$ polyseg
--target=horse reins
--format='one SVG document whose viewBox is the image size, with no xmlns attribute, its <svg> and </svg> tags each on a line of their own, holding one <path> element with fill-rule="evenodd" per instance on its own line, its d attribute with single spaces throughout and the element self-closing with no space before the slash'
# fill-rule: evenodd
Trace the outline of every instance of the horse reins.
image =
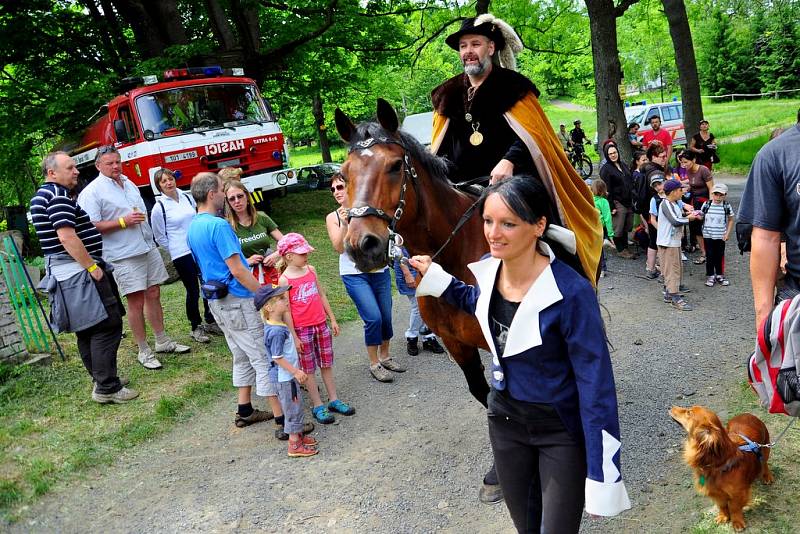
<svg viewBox="0 0 800 534">
<path fill-rule="evenodd" d="M 410 160 L 406 147 L 399 141 L 389 137 L 371 137 L 353 144 L 349 152 L 359 149 L 367 149 L 377 144 L 397 144 L 403 151 L 402 178 L 399 201 L 393 216 L 389 216 L 384 210 L 368 205 L 348 209 L 348 222 L 353 218 L 358 218 L 370 216 L 375 216 L 387 221 L 389 233 L 387 255 L 390 260 L 397 256 L 402 256 L 402 252 L 398 253 L 404 242 L 402 236 L 395 231 L 397 224 L 403 215 L 406 202 L 405 197 L 408 181 L 411 180 L 413 187 L 417 188 L 418 175 Z"/>
<path fill-rule="evenodd" d="M 402 168 L 403 178 L 401 185 L 399 202 L 393 216 L 389 216 L 384 210 L 368 205 L 348 209 L 348 219 L 375 216 L 388 222 L 389 236 L 387 251 L 389 260 L 402 256 L 400 249 L 404 243 L 403 237 L 395 231 L 397 224 L 403 215 L 406 202 L 405 195 L 409 178 L 416 190 L 419 175 L 411 162 L 406 147 L 398 140 L 388 137 L 371 137 L 356 143 L 350 148 L 349 153 L 359 149 L 367 149 L 377 144 L 395 144 L 401 147 L 403 151 L 403 164 Z M 433 262 L 450 243 L 458 232 L 471 217 L 480 200 L 479 196 L 464 213 L 455 226 L 446 240 L 431 257 Z M 480 177 L 454 185 L 458 189 L 486 180 L 486 177 Z"/>
</svg>

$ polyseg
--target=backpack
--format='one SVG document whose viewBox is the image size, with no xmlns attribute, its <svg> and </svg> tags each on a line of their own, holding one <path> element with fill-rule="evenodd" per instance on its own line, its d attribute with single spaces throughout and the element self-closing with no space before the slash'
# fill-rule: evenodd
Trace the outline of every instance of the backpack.
<svg viewBox="0 0 800 534">
<path fill-rule="evenodd" d="M 758 328 L 755 350 L 748 359 L 748 381 L 758 396 L 761 404 L 771 413 L 780 413 L 795 416 L 800 415 L 800 380 L 798 366 L 800 359 L 800 295 L 793 298 L 781 301 Z"/>
<path fill-rule="evenodd" d="M 635 213 L 642 215 L 648 213 L 651 196 L 651 189 L 645 174 L 638 171 L 633 173 L 633 183 L 631 193 L 632 204 Z"/>
<path fill-rule="evenodd" d="M 701 207 L 701 211 L 704 217 L 707 215 L 711 205 L 711 201 L 706 201 Z M 725 211 L 726 215 L 727 214 L 729 209 L 732 209 L 731 206 L 727 200 L 723 200 L 723 207 Z"/>
</svg>

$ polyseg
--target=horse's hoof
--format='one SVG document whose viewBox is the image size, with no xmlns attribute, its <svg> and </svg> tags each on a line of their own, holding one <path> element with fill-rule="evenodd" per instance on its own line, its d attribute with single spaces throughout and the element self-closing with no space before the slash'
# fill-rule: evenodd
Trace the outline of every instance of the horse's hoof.
<svg viewBox="0 0 800 534">
<path fill-rule="evenodd" d="M 482 483 L 479 492 L 479 501 L 485 504 L 496 504 L 502 502 L 504 498 L 502 490 L 499 484 L 493 485 Z"/>
</svg>

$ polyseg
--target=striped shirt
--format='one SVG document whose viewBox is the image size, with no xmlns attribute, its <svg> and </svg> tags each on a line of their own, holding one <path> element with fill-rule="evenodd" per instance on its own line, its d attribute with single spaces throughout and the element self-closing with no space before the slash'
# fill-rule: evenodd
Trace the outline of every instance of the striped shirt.
<svg viewBox="0 0 800 534">
<path fill-rule="evenodd" d="M 57 228 L 72 227 L 90 255 L 98 258 L 102 256 L 103 244 L 101 234 L 90 220 L 88 215 L 76 202 L 67 188 L 52 182 L 46 182 L 37 191 L 31 201 L 31 206 L 30 210 L 33 224 L 41 246 L 42 251 L 45 256 L 66 252 L 57 235 Z"/>
<path fill-rule="evenodd" d="M 727 229 L 729 217 L 734 217 L 733 209 L 727 201 L 718 203 L 711 201 L 707 201 L 708 207 L 703 206 L 704 216 L 702 231 L 704 239 L 723 239 L 725 233 Z"/>
</svg>

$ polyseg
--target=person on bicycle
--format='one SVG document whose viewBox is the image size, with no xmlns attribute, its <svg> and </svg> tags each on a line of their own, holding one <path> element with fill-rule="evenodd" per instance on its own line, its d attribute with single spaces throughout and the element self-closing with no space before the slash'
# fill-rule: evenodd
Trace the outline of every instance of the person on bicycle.
<svg viewBox="0 0 800 534">
<path fill-rule="evenodd" d="M 579 153 L 583 151 L 583 143 L 590 144 L 590 141 L 587 137 L 584 130 L 581 127 L 581 122 L 579 119 L 574 121 L 574 128 L 569 132 L 570 140 L 575 151 Z"/>
</svg>

